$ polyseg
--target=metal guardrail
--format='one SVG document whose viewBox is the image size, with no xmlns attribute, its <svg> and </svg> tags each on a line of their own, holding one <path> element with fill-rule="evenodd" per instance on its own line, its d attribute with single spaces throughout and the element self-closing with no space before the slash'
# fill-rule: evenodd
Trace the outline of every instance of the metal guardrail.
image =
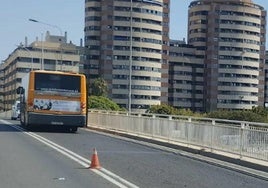
<svg viewBox="0 0 268 188">
<path fill-rule="evenodd" d="M 167 142 L 186 144 L 188 146 L 196 146 L 213 151 L 221 151 L 237 155 L 241 158 L 246 157 L 262 160 L 268 162 L 268 124 L 248 122 L 234 121 L 218 119 L 203 118 L 179 116 L 172 116 L 156 114 L 145 114 L 121 112 L 100 111 L 96 110 L 89 110 L 89 114 L 88 123 L 90 126 L 128 133 L 137 135 L 138 136 L 145 136 L 154 139 L 161 139 Z"/>
<path fill-rule="evenodd" d="M 239 156 L 240 158 L 247 157 L 268 162 L 268 124 L 251 122 L 246 122 L 218 119 L 204 118 L 181 116 L 174 116 L 158 114 L 147 114 L 122 112 L 89 110 L 88 124 L 91 126 L 114 131 L 119 131 L 140 136 L 144 136 L 153 139 L 160 139 L 166 142 L 178 143 L 179 144 L 184 144 L 189 147 L 193 146 L 197 146 L 201 148 L 208 149 L 212 152 L 221 151 Z M 10 118 L 10 111 L 0 113 L 0 118 Z"/>
</svg>

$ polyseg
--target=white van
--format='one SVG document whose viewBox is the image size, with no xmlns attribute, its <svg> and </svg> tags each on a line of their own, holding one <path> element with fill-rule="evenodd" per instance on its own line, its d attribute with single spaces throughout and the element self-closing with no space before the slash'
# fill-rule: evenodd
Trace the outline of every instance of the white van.
<svg viewBox="0 0 268 188">
<path fill-rule="evenodd" d="M 11 119 L 14 120 L 18 119 L 19 117 L 20 119 L 20 101 L 15 101 L 14 105 L 12 105 Z"/>
</svg>

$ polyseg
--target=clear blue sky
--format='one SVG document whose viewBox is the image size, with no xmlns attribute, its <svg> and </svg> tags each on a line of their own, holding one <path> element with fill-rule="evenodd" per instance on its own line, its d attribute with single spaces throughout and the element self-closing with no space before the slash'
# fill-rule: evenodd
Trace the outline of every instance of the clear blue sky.
<svg viewBox="0 0 268 188">
<path fill-rule="evenodd" d="M 80 39 L 85 37 L 83 32 L 84 24 L 84 0 L 0 0 L 0 59 L 5 60 L 8 56 L 16 47 L 20 42 L 24 43 L 25 37 L 28 37 L 28 43 L 32 42 L 37 38 L 35 37 L 41 38 L 41 33 L 45 33 L 48 29 L 52 35 L 59 35 L 60 31 L 56 28 L 41 24 L 27 21 L 30 18 L 34 19 L 60 27 L 63 32 L 67 31 L 68 41 L 72 41 L 76 45 L 80 45 Z M 171 39 L 182 39 L 187 37 L 187 18 L 188 6 L 192 0 L 171 0 L 170 27 L 170 35 Z M 262 6 L 267 10 L 268 8 L 268 0 L 254 0 L 254 2 Z"/>
</svg>

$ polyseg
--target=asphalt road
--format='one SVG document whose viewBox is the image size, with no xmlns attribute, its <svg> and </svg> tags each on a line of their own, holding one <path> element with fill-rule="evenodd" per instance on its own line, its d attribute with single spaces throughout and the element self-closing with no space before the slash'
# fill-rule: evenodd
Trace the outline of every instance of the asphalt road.
<svg viewBox="0 0 268 188">
<path fill-rule="evenodd" d="M 16 125 L 19 121 L 10 121 L 13 125 L 6 125 L 4 121 L 0 121 L 0 187 L 7 188 L 18 188 L 59 187 L 69 188 L 78 187 L 124 187 L 169 188 L 185 187 L 194 188 L 228 188 L 232 187 L 239 188 L 268 188 L 268 181 L 254 177 L 204 162 L 178 154 L 147 146 L 117 137 L 91 131 L 81 129 L 75 134 L 58 131 L 42 130 L 37 130 L 33 132 L 20 131 Z M 91 170 L 87 168 L 87 160 L 91 159 L 93 148 L 97 149 L 99 158 L 102 168 L 101 170 Z"/>
</svg>

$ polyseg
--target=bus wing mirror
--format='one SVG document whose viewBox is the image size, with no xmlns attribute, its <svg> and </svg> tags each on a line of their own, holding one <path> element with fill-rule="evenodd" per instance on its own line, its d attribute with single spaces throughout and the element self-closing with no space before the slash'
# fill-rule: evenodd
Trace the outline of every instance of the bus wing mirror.
<svg viewBox="0 0 268 188">
<path fill-rule="evenodd" d="M 16 93 L 19 94 L 24 94 L 25 90 L 24 88 L 20 86 L 20 87 L 17 88 Z"/>
</svg>

